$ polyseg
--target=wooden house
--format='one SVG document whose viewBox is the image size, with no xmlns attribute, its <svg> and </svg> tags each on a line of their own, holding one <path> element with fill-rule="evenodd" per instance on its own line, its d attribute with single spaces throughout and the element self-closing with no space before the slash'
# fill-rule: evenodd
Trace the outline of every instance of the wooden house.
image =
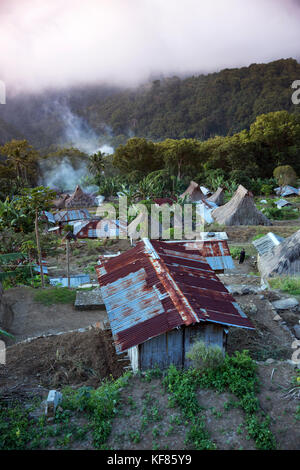
<svg viewBox="0 0 300 470">
<path fill-rule="evenodd" d="M 105 304 L 117 353 L 127 351 L 134 371 L 147 369 L 157 365 L 163 369 L 173 364 L 179 367 L 186 367 L 190 365 L 186 355 L 195 341 L 202 340 L 208 345 L 218 345 L 224 352 L 226 344 L 226 337 L 230 326 L 253 329 L 253 325 L 203 257 L 199 255 L 199 250 L 189 250 L 189 256 L 170 250 L 171 244 L 155 240 L 143 239 L 135 247 L 124 253 L 111 259 L 100 259 L 96 269 L 102 297 Z"/>
</svg>

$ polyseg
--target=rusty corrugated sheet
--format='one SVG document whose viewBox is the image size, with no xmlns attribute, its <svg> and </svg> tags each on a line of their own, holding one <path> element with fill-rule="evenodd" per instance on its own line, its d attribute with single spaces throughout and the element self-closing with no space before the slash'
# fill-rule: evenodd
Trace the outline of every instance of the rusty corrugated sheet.
<svg viewBox="0 0 300 470">
<path fill-rule="evenodd" d="M 170 245 L 164 242 L 143 240 L 130 250 L 118 256 L 108 260 L 101 259 L 96 269 L 103 299 L 105 303 L 111 326 L 117 352 L 121 352 L 154 337 L 183 325 L 187 326 L 201 321 L 248 328 L 253 328 L 252 324 L 238 306 L 233 298 L 197 250 L 183 251 L 182 247 L 177 251 L 176 245 L 174 251 L 169 249 Z"/>
<path fill-rule="evenodd" d="M 187 253 L 183 256 L 187 256 L 188 253 L 197 253 L 206 259 L 206 261 L 210 266 L 213 270 L 236 269 L 226 240 L 206 240 L 204 241 L 196 241 L 178 242 L 180 243 L 172 242 L 173 243 L 167 242 L 168 246 L 168 250 L 172 250 L 172 252 Z"/>
<path fill-rule="evenodd" d="M 76 220 L 90 219 L 91 217 L 87 209 L 82 209 L 78 210 L 72 210 L 60 211 L 56 213 L 54 217 L 56 222 L 67 222 L 71 221 Z"/>
</svg>

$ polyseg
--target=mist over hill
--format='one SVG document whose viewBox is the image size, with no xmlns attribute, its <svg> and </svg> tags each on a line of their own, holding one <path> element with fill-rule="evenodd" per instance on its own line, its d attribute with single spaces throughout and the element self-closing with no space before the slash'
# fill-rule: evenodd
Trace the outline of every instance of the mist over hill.
<svg viewBox="0 0 300 470">
<path fill-rule="evenodd" d="M 292 92 L 291 85 L 293 81 L 300 79 L 300 65 L 295 59 L 282 59 L 266 64 L 253 64 L 248 67 L 225 69 L 220 72 L 183 78 L 175 77 L 157 79 L 135 88 L 123 89 L 106 85 L 90 85 L 73 88 L 43 92 L 36 94 L 25 94 L 7 97 L 7 105 L 0 105 L 0 142 L 22 137 L 26 139 L 39 150 L 45 151 L 52 147 L 74 144 L 67 131 L 66 116 L 68 112 L 80 120 L 86 131 L 99 138 L 100 145 L 107 144 L 115 147 L 133 136 L 145 137 L 157 141 L 167 138 L 194 138 L 205 140 L 216 135 L 230 135 L 243 129 L 247 129 L 258 115 L 273 111 L 286 110 L 292 113 L 299 113 L 300 107 L 293 104 L 291 100 Z"/>
</svg>

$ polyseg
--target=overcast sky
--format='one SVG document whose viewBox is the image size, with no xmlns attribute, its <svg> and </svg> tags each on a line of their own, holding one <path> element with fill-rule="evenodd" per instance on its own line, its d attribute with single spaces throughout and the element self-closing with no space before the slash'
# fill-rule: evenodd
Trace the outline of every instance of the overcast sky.
<svg viewBox="0 0 300 470">
<path fill-rule="evenodd" d="M 84 83 L 105 82 L 126 86 L 140 83 L 156 75 L 189 74 L 217 71 L 226 67 L 237 67 L 291 57 L 299 59 L 300 33 L 300 2 L 296 0 L 83 0 L 0 0 L 0 79 L 6 82 L 7 88 L 16 87 L 21 90 L 66 86 Z"/>
</svg>

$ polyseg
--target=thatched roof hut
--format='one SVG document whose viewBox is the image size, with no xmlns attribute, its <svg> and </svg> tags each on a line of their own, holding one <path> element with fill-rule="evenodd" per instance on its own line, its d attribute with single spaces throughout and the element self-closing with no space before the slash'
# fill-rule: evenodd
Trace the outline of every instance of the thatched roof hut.
<svg viewBox="0 0 300 470">
<path fill-rule="evenodd" d="M 223 206 L 217 208 L 212 211 L 212 216 L 218 224 L 230 226 L 235 225 L 272 225 L 268 218 L 256 208 L 253 196 L 254 195 L 241 185 L 239 185 L 238 189 L 228 203 Z"/>
<path fill-rule="evenodd" d="M 65 207 L 68 208 L 85 207 L 89 207 L 95 205 L 95 198 L 92 196 L 88 194 L 83 192 L 83 191 L 78 184 L 72 196 L 67 199 L 65 203 Z"/>
<path fill-rule="evenodd" d="M 263 278 L 285 276 L 300 276 L 300 230 L 280 243 L 279 245 L 275 247 L 267 253 L 259 258 L 258 263 L 258 268 Z"/>
<path fill-rule="evenodd" d="M 182 198 L 187 197 L 189 201 L 193 202 L 204 201 L 205 201 L 205 197 L 200 187 L 196 182 L 192 181 L 191 181 L 189 186 L 186 190 L 180 197 Z"/>
<path fill-rule="evenodd" d="M 220 187 L 219 187 L 215 193 L 206 200 L 212 202 L 220 206 L 224 204 L 224 189 Z"/>
<path fill-rule="evenodd" d="M 63 209 L 67 206 L 65 205 L 67 200 L 67 199 L 71 198 L 69 194 L 64 194 L 59 198 L 52 201 L 51 205 L 57 209 Z"/>
</svg>

